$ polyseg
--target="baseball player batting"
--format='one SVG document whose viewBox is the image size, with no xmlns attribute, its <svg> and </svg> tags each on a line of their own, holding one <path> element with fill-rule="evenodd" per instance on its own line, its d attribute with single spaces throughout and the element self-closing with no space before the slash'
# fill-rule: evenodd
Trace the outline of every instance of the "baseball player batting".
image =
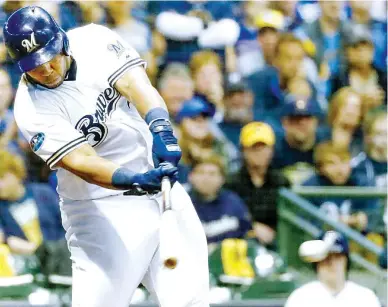
<svg viewBox="0 0 388 307">
<path fill-rule="evenodd" d="M 73 307 L 127 307 L 136 288 L 142 282 L 159 304 L 164 307 L 209 306 L 207 296 L 209 288 L 206 238 L 190 199 L 180 184 L 176 182 L 177 174 L 176 166 L 181 156 L 181 151 L 173 134 L 164 102 L 147 77 L 145 70 L 145 63 L 134 49 L 108 28 L 93 24 L 74 29 L 65 34 L 48 12 L 37 6 L 28 6 L 15 11 L 4 24 L 4 37 L 8 53 L 18 64 L 23 74 L 17 91 L 14 108 L 16 121 L 24 136 L 29 140 L 32 150 L 46 162 L 51 169 L 57 169 L 58 190 L 63 223 L 73 263 Z M 177 225 L 181 242 L 179 264 L 173 271 L 163 266 L 159 251 L 159 234 L 162 211 L 161 180 L 167 176 L 172 183 L 171 196 L 172 208 L 176 211 Z"/>
</svg>

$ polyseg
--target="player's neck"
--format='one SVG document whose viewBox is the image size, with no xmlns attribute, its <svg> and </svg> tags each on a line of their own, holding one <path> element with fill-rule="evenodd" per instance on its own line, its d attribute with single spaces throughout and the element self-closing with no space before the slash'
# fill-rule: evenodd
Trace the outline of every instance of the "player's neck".
<svg viewBox="0 0 388 307">
<path fill-rule="evenodd" d="M 342 278 L 339 277 L 334 280 L 327 280 L 323 278 L 320 278 L 320 280 L 330 292 L 334 295 L 336 295 L 342 291 L 345 286 L 346 280 L 345 276 L 344 278 Z"/>
</svg>

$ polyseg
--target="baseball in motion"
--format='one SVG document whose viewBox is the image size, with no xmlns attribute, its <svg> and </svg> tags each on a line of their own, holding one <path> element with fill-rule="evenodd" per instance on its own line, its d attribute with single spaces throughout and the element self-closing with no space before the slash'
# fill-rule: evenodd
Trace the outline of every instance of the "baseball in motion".
<svg viewBox="0 0 388 307">
<path fill-rule="evenodd" d="M 39 6 L 27 6 L 14 12 L 3 25 L 4 40 L 9 54 L 23 72 L 15 98 L 14 113 L 18 127 L 29 142 L 34 153 L 44 160 L 51 169 L 57 170 L 58 190 L 61 200 L 60 209 L 73 264 L 73 282 L 72 305 L 84 307 L 127 307 L 140 282 L 145 286 L 158 304 L 163 307 L 208 306 L 209 279 L 206 237 L 189 196 L 177 180 L 177 165 L 181 157 L 181 152 L 171 126 L 166 104 L 148 79 L 145 69 L 146 64 L 135 50 L 115 32 L 101 25 L 89 24 L 65 33 L 49 13 Z M 167 194 L 160 190 L 163 177 L 171 184 Z M 168 195 L 168 202 L 162 197 Z"/>
</svg>

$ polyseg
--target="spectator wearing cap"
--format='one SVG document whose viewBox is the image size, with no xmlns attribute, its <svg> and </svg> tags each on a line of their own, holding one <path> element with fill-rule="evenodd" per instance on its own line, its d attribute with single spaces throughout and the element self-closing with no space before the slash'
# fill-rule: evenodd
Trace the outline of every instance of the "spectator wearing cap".
<svg viewBox="0 0 388 307">
<path fill-rule="evenodd" d="M 237 71 L 242 77 L 246 77 L 261 69 L 265 65 L 264 61 L 257 38 L 258 34 L 258 29 L 256 21 L 258 15 L 264 10 L 266 10 L 267 5 L 267 1 L 260 1 L 249 0 L 240 2 L 243 12 L 243 19 L 239 22 L 240 28 L 240 35 L 234 47 L 236 58 Z"/>
<path fill-rule="evenodd" d="M 386 71 L 387 67 L 387 24 L 386 20 L 378 20 L 373 18 L 371 12 L 373 4 L 374 5 L 373 1 L 349 1 L 350 10 L 351 26 L 356 25 L 362 25 L 366 26 L 369 30 L 371 32 L 374 46 L 374 56 L 373 65 L 380 70 Z M 386 7 L 385 10 L 386 13 Z"/>
<path fill-rule="evenodd" d="M 283 186 L 289 186 L 288 180 L 283 176 L 281 172 L 275 170 L 271 167 L 271 163 L 274 152 L 275 138 L 275 134 L 270 125 L 262 122 L 253 122 L 246 125 L 241 131 L 240 140 L 241 148 L 243 156 L 243 164 L 241 170 L 235 175 L 228 180 L 226 187 L 236 192 L 243 200 L 247 205 L 253 221 L 253 227 L 255 235 L 262 244 L 273 246 L 276 237 L 277 217 L 276 206 L 278 189 Z"/>
<path fill-rule="evenodd" d="M 376 186 L 381 187 L 388 187 L 387 160 L 388 156 L 387 149 L 387 128 L 388 116 L 386 108 L 381 107 L 369 111 L 365 118 L 363 123 L 364 143 L 364 148 L 368 158 L 372 162 Z"/>
<path fill-rule="evenodd" d="M 305 56 L 304 48 L 302 42 L 292 34 L 285 33 L 280 36 L 274 51 L 274 61 L 273 66 L 269 66 L 245 79 L 254 94 L 254 109 L 253 107 L 254 120 L 264 120 L 271 119 L 279 121 L 281 109 L 284 100 L 285 92 L 287 89 L 288 81 L 298 75 L 304 75 L 303 70 L 303 63 Z M 311 84 L 314 98 L 316 95 L 315 87 Z"/>
<path fill-rule="evenodd" d="M 384 72 L 373 66 L 373 59 L 374 47 L 371 34 L 365 26 L 361 25 L 354 25 L 347 33 L 346 45 L 345 52 L 346 50 L 347 67 L 334 76 L 331 82 L 333 93 L 343 86 L 350 86 L 361 95 L 363 103 L 363 114 L 366 114 L 369 109 L 385 103 L 385 100 L 387 88 L 387 74 Z"/>
<path fill-rule="evenodd" d="M 343 87 L 335 93 L 330 102 L 327 119 L 329 125 L 332 131 L 332 141 L 335 146 L 349 149 L 353 156 L 357 155 L 362 149 L 362 133 L 360 128 L 362 117 L 362 101 L 360 95 L 355 90 L 350 87 Z"/>
<path fill-rule="evenodd" d="M 321 110 L 317 102 L 314 98 L 307 99 L 293 94 L 288 94 L 285 98 L 284 105 L 281 112 L 281 120 L 283 132 L 278 132 L 275 153 L 273 161 L 273 167 L 277 169 L 283 169 L 285 174 L 293 184 L 297 184 L 306 179 L 313 172 L 313 150 L 315 145 L 323 140 L 330 138 L 330 133 L 327 127 L 323 126 L 318 128 L 318 119 L 321 115 Z"/>
<path fill-rule="evenodd" d="M 306 251 L 313 257 L 303 259 L 313 264 L 313 268 L 316 273 L 317 280 L 312 281 L 307 283 L 293 291 L 285 303 L 285 307 L 300 307 L 323 306 L 334 306 L 343 307 L 347 306 L 360 307 L 364 306 L 373 307 L 380 307 L 381 305 L 375 293 L 371 290 L 363 286 L 357 284 L 349 280 L 350 258 L 349 243 L 344 235 L 335 231 L 328 231 L 319 235 L 315 245 L 310 245 L 310 250 Z M 322 254 L 322 245 L 327 247 L 327 253 Z M 300 254 L 302 255 L 303 250 L 301 245 Z"/>
<path fill-rule="evenodd" d="M 235 47 L 237 58 L 238 73 L 245 78 L 261 70 L 267 65 L 272 65 L 277 42 L 282 32 L 293 32 L 296 36 L 302 40 L 305 49 L 308 54 L 315 52 L 312 43 L 304 32 L 302 26 L 287 24 L 291 20 L 285 17 L 283 11 L 280 7 L 292 6 L 288 0 L 287 2 L 281 1 L 278 5 L 273 1 L 266 2 L 264 1 L 244 1 L 242 5 L 245 13 L 245 18 L 242 24 L 240 24 L 240 36 Z M 317 69 L 313 61 L 308 56 L 304 60 L 304 69 L 310 80 L 315 83 L 317 80 Z M 287 13 L 291 13 L 286 9 Z"/>
<path fill-rule="evenodd" d="M 193 166 L 189 176 L 191 187 L 189 194 L 199 217 L 203 225 L 207 239 L 208 244 L 219 243 L 223 240 L 229 238 L 243 238 L 252 227 L 249 213 L 247 207 L 239 196 L 235 193 L 223 187 L 225 181 L 226 171 L 225 167 L 221 160 L 216 156 L 210 156 L 203 160 L 196 161 Z"/>
<path fill-rule="evenodd" d="M 198 98 L 194 98 L 185 102 L 175 118 L 176 123 L 179 125 L 180 135 L 179 143 L 182 150 L 182 163 L 190 168 L 195 162 L 217 154 L 220 159 L 227 167 L 227 174 L 235 173 L 239 167 L 239 153 L 232 143 L 228 141 L 224 135 L 214 130 L 211 121 L 214 115 L 214 109 L 210 107 L 207 103 Z"/>
<path fill-rule="evenodd" d="M 252 108 L 253 106 L 253 96 L 251 91 L 245 82 L 241 81 L 240 82 L 231 84 L 227 87 L 225 95 L 224 103 L 225 107 L 225 111 L 222 122 L 218 124 L 219 127 L 226 137 L 234 144 L 236 148 L 239 148 L 239 142 L 240 134 L 242 127 L 253 120 Z"/>
<path fill-rule="evenodd" d="M 258 28 L 258 32 L 257 39 L 258 39 L 265 65 L 273 65 L 275 56 L 275 49 L 278 41 L 281 34 L 285 29 L 285 20 L 283 14 L 278 11 L 272 10 L 267 10 L 260 13 L 256 18 L 256 24 Z M 260 68 L 263 69 L 263 67 Z"/>
<path fill-rule="evenodd" d="M 303 59 L 302 66 L 295 75 L 306 77 L 315 87 L 318 82 L 318 73 L 317 68 L 313 60 L 309 56 L 315 53 L 315 48 L 313 44 L 309 39 L 302 29 L 292 31 L 287 29 L 286 18 L 280 11 L 274 10 L 268 10 L 259 14 L 256 19 L 256 22 L 259 29 L 258 34 L 258 39 L 266 65 L 274 65 L 275 57 L 275 50 L 278 41 L 282 33 L 291 33 L 300 40 L 301 43 L 305 52 L 305 55 Z"/>
<path fill-rule="evenodd" d="M 343 52 L 346 22 L 341 20 L 341 15 L 343 11 L 344 1 L 326 1 L 320 0 L 319 3 L 321 14 L 317 20 L 309 24 L 305 24 L 305 31 L 314 44 L 316 52 L 313 58 L 319 70 L 322 80 L 328 80 L 332 75 L 337 74 L 341 66 L 345 62 L 345 58 Z"/>
<path fill-rule="evenodd" d="M 374 186 L 374 178 L 370 163 L 364 159 L 363 161 L 358 161 L 352 159 L 348 149 L 336 147 L 332 142 L 329 141 L 318 144 L 314 150 L 314 162 L 316 169 L 316 173 L 303 182 L 303 186 L 345 186 L 359 187 Z M 373 230 L 382 222 L 381 213 L 379 210 L 380 205 L 377 199 L 352 199 L 348 197 L 323 197 L 309 197 L 313 203 L 332 219 L 343 222 L 364 232 Z"/>
</svg>

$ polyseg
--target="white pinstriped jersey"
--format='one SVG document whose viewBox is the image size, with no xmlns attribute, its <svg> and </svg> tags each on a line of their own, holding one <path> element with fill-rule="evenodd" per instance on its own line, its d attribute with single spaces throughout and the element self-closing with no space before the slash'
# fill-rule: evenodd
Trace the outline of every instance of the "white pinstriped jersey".
<svg viewBox="0 0 388 307">
<path fill-rule="evenodd" d="M 67 154 L 83 144 L 88 143 L 93 146 L 99 156 L 111 160 L 136 172 L 143 172 L 153 168 L 152 155 L 152 138 L 147 125 L 132 105 L 113 87 L 116 81 L 129 69 L 145 64 L 136 51 L 111 30 L 100 25 L 90 24 L 68 32 L 71 54 L 74 60 L 67 79 L 58 88 L 50 89 L 29 82 L 24 75 L 20 82 L 15 101 L 15 118 L 19 128 L 30 144 L 34 152 L 44 160 L 50 168 L 54 169 L 57 162 Z M 123 191 L 106 189 L 89 183 L 65 170 L 60 168 L 57 173 L 58 181 L 58 193 L 64 198 L 76 200 L 94 199 L 117 194 Z"/>
<path fill-rule="evenodd" d="M 347 306 L 356 307 L 381 307 L 380 303 L 376 295 L 369 289 L 350 281 L 346 281 L 344 288 L 336 295 L 332 294 L 324 284 L 319 281 L 313 281 L 304 285 L 292 292 L 287 301 L 284 307 L 349 307 Z"/>
</svg>

